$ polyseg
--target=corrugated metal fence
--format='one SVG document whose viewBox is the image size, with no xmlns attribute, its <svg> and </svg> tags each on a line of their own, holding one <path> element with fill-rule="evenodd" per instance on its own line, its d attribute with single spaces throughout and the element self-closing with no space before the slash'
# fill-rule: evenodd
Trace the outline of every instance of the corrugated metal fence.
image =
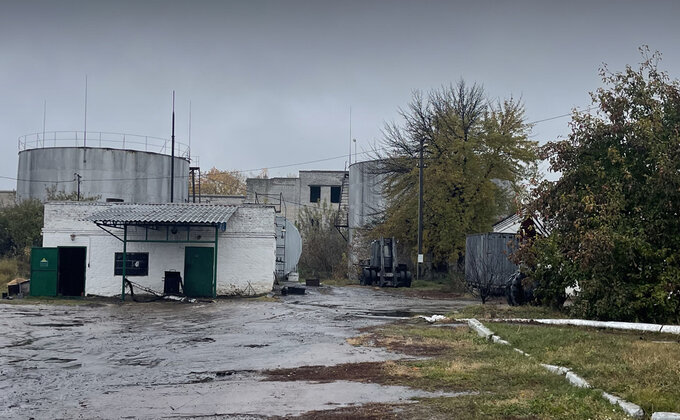
<svg viewBox="0 0 680 420">
<path fill-rule="evenodd" d="M 491 294 L 503 294 L 509 278 L 519 267 L 508 258 L 515 251 L 517 244 L 517 235 L 508 233 L 485 233 L 468 235 L 466 236 L 465 273 L 466 282 L 472 287 L 490 289 Z"/>
</svg>

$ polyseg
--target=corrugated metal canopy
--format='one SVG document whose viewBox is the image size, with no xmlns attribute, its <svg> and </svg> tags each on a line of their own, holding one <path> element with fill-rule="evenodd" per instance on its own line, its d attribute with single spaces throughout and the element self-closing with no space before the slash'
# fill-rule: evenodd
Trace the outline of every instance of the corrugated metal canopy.
<svg viewBox="0 0 680 420">
<path fill-rule="evenodd" d="M 107 209 L 89 216 L 85 220 L 97 223 L 114 225 L 131 224 L 193 224 L 214 225 L 226 223 L 239 206 L 192 204 L 115 204 Z"/>
</svg>

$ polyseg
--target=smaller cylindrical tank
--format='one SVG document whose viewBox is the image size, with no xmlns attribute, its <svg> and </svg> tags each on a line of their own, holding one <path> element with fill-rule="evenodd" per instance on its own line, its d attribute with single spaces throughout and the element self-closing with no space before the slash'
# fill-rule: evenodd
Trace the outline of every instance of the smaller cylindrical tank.
<svg viewBox="0 0 680 420">
<path fill-rule="evenodd" d="M 385 208 L 386 202 L 383 192 L 384 175 L 379 173 L 379 167 L 380 161 L 376 160 L 353 163 L 349 168 L 349 191 L 348 222 L 350 234 L 350 240 L 355 229 L 360 229 L 378 220 Z"/>
<path fill-rule="evenodd" d="M 276 255 L 276 268 L 277 276 L 284 277 L 297 270 L 297 266 L 302 252 L 302 241 L 301 236 L 298 230 L 292 222 L 283 216 L 276 216 L 276 244 L 277 248 Z"/>
</svg>

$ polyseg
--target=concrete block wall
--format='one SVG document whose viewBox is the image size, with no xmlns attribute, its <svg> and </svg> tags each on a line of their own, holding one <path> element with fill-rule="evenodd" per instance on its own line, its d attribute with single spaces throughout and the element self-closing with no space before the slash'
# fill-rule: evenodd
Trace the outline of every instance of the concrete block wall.
<svg viewBox="0 0 680 420">
<path fill-rule="evenodd" d="M 341 186 L 345 172 L 346 171 L 300 171 L 300 197 L 299 202 L 304 205 L 310 205 L 310 186 L 321 186 L 320 190 L 321 194 L 320 199 L 320 203 L 324 203 L 331 204 L 331 186 Z"/>
<path fill-rule="evenodd" d="M 226 232 L 218 232 L 217 295 L 247 295 L 267 293 L 272 289 L 274 280 L 276 239 L 275 234 L 274 211 L 273 207 L 241 205 L 228 222 Z M 115 296 L 121 293 L 121 276 L 114 276 L 115 253 L 123 250 L 122 242 L 97 227 L 94 223 L 80 220 L 113 205 L 104 203 L 88 204 L 66 203 L 46 203 L 42 243 L 44 247 L 82 246 L 87 248 L 86 281 L 85 291 L 86 295 Z M 178 271 L 184 279 L 185 246 L 200 246 L 213 247 L 213 243 L 128 243 L 126 252 L 149 252 L 149 276 L 129 276 L 130 281 L 159 292 L 164 290 L 163 278 L 165 271 Z M 215 227 L 203 227 L 190 229 L 190 240 L 214 240 Z M 144 229 L 129 228 L 127 237 L 143 239 Z M 165 230 L 149 231 L 149 239 L 163 239 L 167 236 Z M 185 239 L 187 232 L 180 227 L 176 233 L 169 233 L 170 239 Z M 122 230 L 113 230 L 122 237 Z"/>
<path fill-rule="evenodd" d="M 296 220 L 299 209 L 299 205 L 300 187 L 299 178 L 271 178 L 267 179 L 257 178 L 247 178 L 246 183 L 247 195 L 245 200 L 249 203 L 255 203 L 257 198 L 257 202 L 261 204 L 274 204 L 278 206 L 280 201 L 279 194 L 282 194 L 285 204 L 281 210 L 286 218 L 290 220 Z"/>
<path fill-rule="evenodd" d="M 13 206 L 16 202 L 16 191 L 11 191 L 7 190 L 5 191 L 0 191 L 0 208 Z"/>
<path fill-rule="evenodd" d="M 315 204 L 310 201 L 310 186 L 319 186 L 321 194 L 320 203 L 331 204 L 331 186 L 341 186 L 345 171 L 329 171 L 314 170 L 310 171 L 299 171 L 299 178 L 271 178 L 267 179 L 251 178 L 246 179 L 247 193 L 247 202 L 254 203 L 257 192 L 259 202 L 263 203 L 265 199 L 270 204 L 279 204 L 279 194 L 283 194 L 285 204 L 281 211 L 286 218 L 294 222 L 298 221 L 301 208 Z"/>
</svg>

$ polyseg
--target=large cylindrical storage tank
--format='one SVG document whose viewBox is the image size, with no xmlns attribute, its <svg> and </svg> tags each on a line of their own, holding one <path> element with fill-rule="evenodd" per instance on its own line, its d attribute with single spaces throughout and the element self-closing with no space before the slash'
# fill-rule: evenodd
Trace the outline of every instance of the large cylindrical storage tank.
<svg viewBox="0 0 680 420">
<path fill-rule="evenodd" d="M 383 183 L 385 176 L 379 173 L 379 167 L 380 161 L 376 160 L 355 163 L 349 166 L 349 198 L 348 215 L 349 235 L 351 240 L 356 229 L 360 229 L 377 221 L 384 211 L 386 202 L 383 193 Z"/>
<path fill-rule="evenodd" d="M 89 147 L 50 147 L 43 142 L 35 142 L 38 147 L 25 143 L 23 150 L 20 138 L 20 146 L 17 182 L 17 200 L 35 199 L 46 201 L 49 194 L 70 194 L 78 192 L 78 174 L 80 178 L 80 199 L 89 199 L 96 198 L 96 201 L 121 201 L 129 203 L 170 203 L 171 163 L 173 159 L 169 154 L 125 148 Z M 185 202 L 188 198 L 189 160 L 185 157 L 174 156 L 174 202 Z"/>
</svg>

